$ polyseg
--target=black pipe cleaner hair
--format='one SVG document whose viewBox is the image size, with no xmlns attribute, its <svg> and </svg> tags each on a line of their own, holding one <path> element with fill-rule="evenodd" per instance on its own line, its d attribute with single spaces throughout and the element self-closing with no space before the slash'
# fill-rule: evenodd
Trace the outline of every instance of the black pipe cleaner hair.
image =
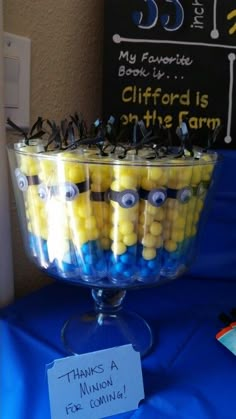
<svg viewBox="0 0 236 419">
<path fill-rule="evenodd" d="M 99 155 L 106 156 L 116 152 L 118 158 L 122 159 L 126 158 L 128 152 L 133 151 L 137 156 L 141 150 L 147 149 L 145 159 L 160 159 L 167 156 L 171 156 L 175 158 L 179 158 L 187 156 L 194 156 L 194 147 L 197 146 L 206 151 L 212 148 L 216 142 L 223 126 L 219 126 L 211 131 L 206 125 L 199 129 L 191 129 L 187 119 L 183 121 L 176 129 L 166 127 L 157 122 L 152 126 L 147 128 L 143 120 L 138 120 L 132 123 L 125 124 L 122 118 L 116 119 L 112 114 L 106 122 L 98 118 L 92 123 L 89 131 L 87 125 L 82 115 L 76 112 L 63 120 L 58 124 L 53 120 L 38 117 L 28 132 L 19 127 L 8 117 L 7 124 L 17 132 L 23 139 L 25 145 L 29 145 L 31 140 L 42 139 L 45 152 L 53 150 L 65 151 L 70 149 L 73 150 L 81 146 L 96 147 Z"/>
</svg>

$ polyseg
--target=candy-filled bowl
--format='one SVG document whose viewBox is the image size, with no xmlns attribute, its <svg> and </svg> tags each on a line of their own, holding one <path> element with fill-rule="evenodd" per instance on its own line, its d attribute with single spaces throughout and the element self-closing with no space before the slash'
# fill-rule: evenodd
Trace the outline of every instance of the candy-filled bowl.
<svg viewBox="0 0 236 419">
<path fill-rule="evenodd" d="M 85 314 L 77 315 L 67 321 L 62 329 L 62 337 L 65 345 L 71 353 L 80 353 L 131 342 L 143 356 L 152 346 L 152 333 L 146 322 L 136 314 L 127 312 L 121 308 L 127 288 L 157 285 L 176 278 L 188 268 L 194 255 L 197 241 L 215 176 L 215 170 L 219 160 L 216 152 L 205 152 L 198 149 L 192 155 L 177 157 L 174 152 L 161 158 L 149 159 L 148 150 L 142 153 L 130 152 L 119 158 L 119 151 L 102 155 L 92 148 L 85 148 L 61 151 L 56 150 L 45 152 L 41 140 L 37 140 L 28 145 L 20 143 L 8 146 L 8 152 L 12 178 L 22 233 L 27 254 L 34 263 L 51 277 L 71 283 L 90 287 L 95 304 L 95 310 Z"/>
</svg>

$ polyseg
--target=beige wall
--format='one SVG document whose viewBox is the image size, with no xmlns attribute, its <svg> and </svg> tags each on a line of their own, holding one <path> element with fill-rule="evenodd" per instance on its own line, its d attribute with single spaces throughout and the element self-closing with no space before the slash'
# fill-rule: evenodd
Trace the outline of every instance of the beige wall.
<svg viewBox="0 0 236 419">
<path fill-rule="evenodd" d="M 102 59 L 103 24 L 103 0 L 5 0 L 3 4 L 4 16 L 4 31 L 28 37 L 32 40 L 31 59 L 31 123 L 39 116 L 52 119 L 59 120 L 76 111 L 82 112 L 86 120 L 90 123 L 101 114 L 101 89 Z M 49 281 L 36 267 L 29 263 L 23 251 L 13 196 L 11 204 L 13 239 L 14 268 L 16 295 L 21 296 Z"/>
</svg>

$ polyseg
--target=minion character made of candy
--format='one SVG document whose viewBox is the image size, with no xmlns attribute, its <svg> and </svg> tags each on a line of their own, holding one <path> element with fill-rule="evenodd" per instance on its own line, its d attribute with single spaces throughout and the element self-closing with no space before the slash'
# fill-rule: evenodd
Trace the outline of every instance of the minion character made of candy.
<svg viewBox="0 0 236 419">
<path fill-rule="evenodd" d="M 35 261 L 44 268 L 48 268 L 49 262 L 47 246 L 48 234 L 48 223 L 45 204 L 41 198 L 38 189 L 41 182 L 39 175 L 39 161 L 36 155 L 30 153 L 35 151 L 35 147 L 28 146 L 23 149 L 28 155 L 24 153 L 17 155 L 17 166 L 15 170 L 15 178 L 16 188 L 21 191 L 22 194 L 16 193 L 22 201 L 23 199 L 22 206 L 25 210 L 25 213 L 20 215 L 25 216 L 26 226 L 24 230 L 28 232 L 28 236 L 24 235 L 24 237 L 26 248 L 30 250 L 30 257 L 37 260 Z"/>
<path fill-rule="evenodd" d="M 140 197 L 139 224 L 138 228 L 140 248 L 138 261 L 139 265 L 140 278 L 150 280 L 151 276 L 155 280 L 157 275 L 173 278 L 179 274 L 179 270 L 184 270 L 190 261 L 188 259 L 191 254 L 190 249 L 193 245 L 206 193 L 210 185 L 211 174 L 213 169 L 213 165 L 209 156 L 203 156 L 202 164 L 197 161 L 196 164 L 181 164 L 181 160 L 176 159 L 166 165 L 164 164 L 160 167 L 149 167 L 144 170 L 141 180 L 141 186 L 139 191 Z M 207 158 L 210 164 L 205 164 Z"/>
<path fill-rule="evenodd" d="M 210 154 L 203 154 L 195 163 L 192 159 L 188 165 L 188 159 L 168 159 L 160 165 L 150 163 L 133 165 L 130 161 L 123 162 L 105 160 L 101 163 L 90 160 L 86 161 L 75 151 L 35 153 L 29 155 L 20 153 L 15 171 L 16 186 L 21 191 L 24 204 L 29 246 L 33 258 L 52 275 L 59 273 L 66 279 L 89 282 L 107 281 L 110 286 L 123 285 L 127 287 L 136 281 L 149 282 L 156 281 L 162 277 L 173 278 L 188 265 L 194 245 L 199 222 L 207 191 L 210 185 L 214 164 Z"/>
<path fill-rule="evenodd" d="M 96 219 L 94 215 L 90 195 L 90 189 L 89 166 L 80 162 L 72 151 L 71 152 L 59 153 L 56 158 L 42 159 L 40 162 L 42 183 L 40 193 L 45 196 L 47 210 L 48 226 L 48 238 L 47 242 L 50 261 L 56 263 L 58 268 L 65 276 L 76 280 L 79 277 L 86 281 L 104 276 L 105 265 L 102 262 L 102 253 L 98 239 L 99 235 Z"/>
</svg>

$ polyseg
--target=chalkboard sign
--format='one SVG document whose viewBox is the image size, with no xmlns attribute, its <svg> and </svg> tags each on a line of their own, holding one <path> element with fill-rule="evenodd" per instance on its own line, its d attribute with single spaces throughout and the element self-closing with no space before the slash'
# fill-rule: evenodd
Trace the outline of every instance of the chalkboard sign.
<svg viewBox="0 0 236 419">
<path fill-rule="evenodd" d="M 158 122 L 169 128 L 177 127 L 186 118 L 191 129 L 207 127 L 213 130 L 221 124 L 222 130 L 215 146 L 223 148 L 236 148 L 236 0 L 105 0 L 104 72 L 103 113 L 104 118 L 114 115 L 118 118 L 123 117 L 124 124 L 142 118 L 148 127 Z"/>
</svg>

